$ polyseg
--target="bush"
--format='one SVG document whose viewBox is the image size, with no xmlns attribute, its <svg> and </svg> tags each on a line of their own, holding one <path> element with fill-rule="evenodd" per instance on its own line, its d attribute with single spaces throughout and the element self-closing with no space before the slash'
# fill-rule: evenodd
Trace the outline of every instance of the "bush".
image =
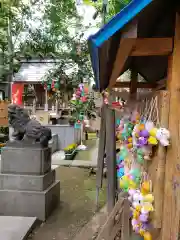
<svg viewBox="0 0 180 240">
<path fill-rule="evenodd" d="M 77 148 L 77 144 L 74 143 L 69 145 L 65 148 L 64 149 L 65 154 L 70 154 Z"/>
</svg>

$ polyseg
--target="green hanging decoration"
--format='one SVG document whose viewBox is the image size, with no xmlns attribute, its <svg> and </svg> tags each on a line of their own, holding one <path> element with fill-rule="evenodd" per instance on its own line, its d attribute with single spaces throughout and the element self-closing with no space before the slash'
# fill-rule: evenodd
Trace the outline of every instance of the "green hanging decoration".
<svg viewBox="0 0 180 240">
<path fill-rule="evenodd" d="M 47 90 L 50 91 L 51 89 L 51 85 L 49 83 L 47 86 Z"/>
<path fill-rule="evenodd" d="M 59 89 L 60 87 L 60 86 L 59 82 L 56 82 L 54 86 L 55 89 Z"/>
<path fill-rule="evenodd" d="M 84 120 L 84 114 L 82 113 L 80 113 L 79 118 L 79 120 L 82 120 L 80 121 Z"/>
<path fill-rule="evenodd" d="M 85 96 L 84 91 L 82 91 L 81 94 L 82 97 Z"/>
<path fill-rule="evenodd" d="M 142 155 L 137 155 L 137 161 L 139 164 L 143 164 L 144 163 L 144 159 Z"/>
</svg>

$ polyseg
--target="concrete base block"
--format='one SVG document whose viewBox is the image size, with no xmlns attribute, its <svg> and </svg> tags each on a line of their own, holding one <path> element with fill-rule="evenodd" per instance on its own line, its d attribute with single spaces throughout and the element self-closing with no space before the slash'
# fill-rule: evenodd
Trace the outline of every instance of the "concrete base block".
<svg viewBox="0 0 180 240">
<path fill-rule="evenodd" d="M 52 170 L 52 171 L 44 175 L 34 176 L 35 175 L 30 175 L 4 174 L 0 174 L 0 189 L 2 190 L 6 189 L 7 190 L 12 190 L 31 191 L 42 191 L 46 190 L 49 186 L 53 184 L 55 180 L 55 170 Z"/>
<path fill-rule="evenodd" d="M 61 182 L 57 181 L 55 183 L 50 186 L 47 190 L 40 192 L 32 191 L 28 191 L 6 190 L 0 190 L 0 215 L 12 216 L 37 217 L 40 221 L 45 221 L 55 207 L 59 204 L 60 200 L 60 183 Z"/>
<path fill-rule="evenodd" d="M 37 148 L 21 148 L 8 146 L 3 148 L 1 159 L 1 171 L 2 173 L 13 174 L 19 174 L 28 175 L 26 174 L 35 175 L 42 175 L 50 171 L 51 167 L 51 149 L 49 148 L 43 148 L 45 149 Z"/>
<path fill-rule="evenodd" d="M 4 216 L 0 216 L 0 239 L 5 240 L 26 240 L 29 234 L 35 226 L 36 222 L 36 218 L 34 217 L 26 217 Z"/>
</svg>

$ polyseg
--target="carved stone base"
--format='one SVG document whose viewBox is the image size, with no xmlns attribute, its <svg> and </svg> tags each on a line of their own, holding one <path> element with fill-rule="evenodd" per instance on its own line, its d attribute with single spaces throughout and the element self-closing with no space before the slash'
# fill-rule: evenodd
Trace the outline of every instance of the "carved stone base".
<svg viewBox="0 0 180 240">
<path fill-rule="evenodd" d="M 42 175 L 50 171 L 51 169 L 51 149 L 49 148 L 23 148 L 7 146 L 3 148 L 1 159 L 1 172 L 4 173 L 11 174 L 38 175 Z"/>
<path fill-rule="evenodd" d="M 60 183 L 61 182 L 57 181 L 55 183 L 50 186 L 47 190 L 39 192 L 35 191 L 28 191 L 6 190 L 0 190 L 0 215 L 12 216 L 37 217 L 40 221 L 45 221 L 47 218 L 60 202 Z"/>
<path fill-rule="evenodd" d="M 51 185 L 55 182 L 55 170 L 53 170 L 44 175 L 34 176 L 36 175 L 26 175 L 8 174 L 0 174 L 0 190 L 4 190 L 4 189 L 8 190 L 12 190 L 31 191 L 43 191 L 45 190 Z"/>
</svg>

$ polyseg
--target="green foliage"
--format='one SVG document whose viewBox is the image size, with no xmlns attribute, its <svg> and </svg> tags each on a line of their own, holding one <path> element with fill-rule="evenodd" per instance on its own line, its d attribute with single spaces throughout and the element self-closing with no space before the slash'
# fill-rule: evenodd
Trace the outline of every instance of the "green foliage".
<svg viewBox="0 0 180 240">
<path fill-rule="evenodd" d="M 18 60 L 23 57 L 29 58 L 40 57 L 45 58 L 49 57 L 61 59 L 62 60 L 59 67 L 62 73 L 62 63 L 66 62 L 65 66 L 78 64 L 82 66 L 82 62 L 77 60 L 75 55 L 76 55 L 74 50 L 77 43 L 69 31 L 70 27 L 78 25 L 80 21 L 80 17 L 78 16 L 74 0 L 35 0 L 29 4 L 24 4 L 24 0 L 3 0 L 0 11 L 0 77 L 10 74 L 18 70 L 19 64 Z M 37 20 L 39 24 L 39 27 L 31 26 L 30 22 L 36 21 L 33 14 L 40 10 L 41 16 Z M 83 67 L 80 67 L 78 71 L 78 80 L 84 74 Z M 60 74 L 56 70 L 59 66 L 55 66 L 53 75 Z M 22 37 L 23 31 L 26 37 Z M 52 75 L 52 70 L 50 76 Z"/>
<path fill-rule="evenodd" d="M 15 70 L 19 63 L 16 57 L 15 50 L 15 48 L 16 42 L 20 34 L 27 26 L 25 19 L 26 16 L 26 20 L 30 17 L 30 9 L 29 5 L 20 0 L 1 0 L 0 11 L 0 79 L 4 78 L 3 77 L 13 73 L 14 69 Z"/>
<path fill-rule="evenodd" d="M 96 13 L 95 11 L 94 18 L 96 18 L 100 13 L 102 17 L 105 17 L 105 22 L 109 21 L 110 19 L 118 13 L 132 1 L 130 0 L 110 0 L 108 1 L 108 5 L 107 9 L 103 7 L 103 0 L 99 0 L 96 2 L 92 2 L 92 0 L 84 0 L 84 2 L 85 4 L 94 6 L 96 9 Z"/>
</svg>

